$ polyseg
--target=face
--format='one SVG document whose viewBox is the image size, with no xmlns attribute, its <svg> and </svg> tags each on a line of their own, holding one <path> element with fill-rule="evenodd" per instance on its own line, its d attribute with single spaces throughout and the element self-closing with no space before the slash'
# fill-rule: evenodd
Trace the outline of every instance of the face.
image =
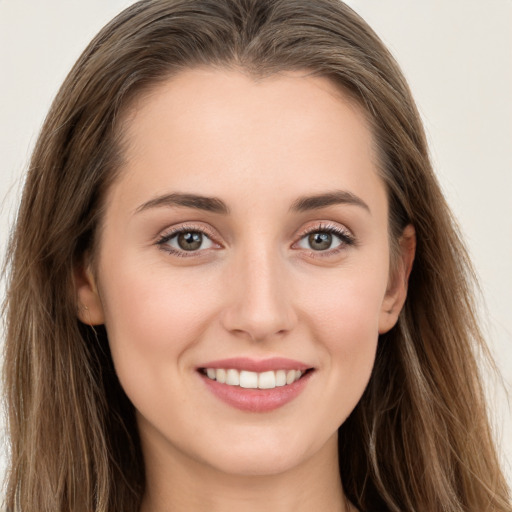
<svg viewBox="0 0 512 512">
<path fill-rule="evenodd" d="M 405 296 L 404 279 L 389 279 L 388 205 L 385 188 L 377 173 L 372 137 L 362 112 L 327 80 L 293 72 L 256 81 L 236 71 L 197 69 L 183 72 L 141 98 L 126 117 L 126 157 L 120 176 L 108 193 L 95 273 L 86 272 L 78 287 L 79 301 L 88 307 L 85 323 L 105 323 L 115 366 L 122 386 L 135 407 L 144 451 L 174 455 L 229 473 L 271 474 L 288 470 L 322 453 L 335 451 L 337 430 L 361 398 L 372 371 L 378 336 L 393 327 Z"/>
</svg>

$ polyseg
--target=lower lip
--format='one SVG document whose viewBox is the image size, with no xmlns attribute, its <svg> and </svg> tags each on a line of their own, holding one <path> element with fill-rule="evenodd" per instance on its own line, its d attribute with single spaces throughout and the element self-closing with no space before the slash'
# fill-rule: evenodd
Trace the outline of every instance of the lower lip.
<svg viewBox="0 0 512 512">
<path fill-rule="evenodd" d="M 209 390 L 221 400 L 231 406 L 243 411 L 256 412 L 266 412 L 271 411 L 283 406 L 291 401 L 299 395 L 305 387 L 313 371 L 309 371 L 297 381 L 291 384 L 270 389 L 249 389 L 223 384 L 211 379 L 204 375 L 200 374 Z"/>
</svg>

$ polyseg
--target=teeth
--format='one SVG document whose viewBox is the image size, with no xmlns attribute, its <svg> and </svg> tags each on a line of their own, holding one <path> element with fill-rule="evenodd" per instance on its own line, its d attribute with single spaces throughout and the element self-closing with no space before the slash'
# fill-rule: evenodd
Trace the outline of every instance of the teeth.
<svg viewBox="0 0 512 512">
<path fill-rule="evenodd" d="M 240 371 L 240 387 L 247 388 L 257 388 L 258 386 L 258 375 L 256 372 L 244 371 Z"/>
<path fill-rule="evenodd" d="M 286 385 L 286 371 L 284 370 L 279 370 L 277 371 L 276 372 L 276 387 L 282 386 Z"/>
<path fill-rule="evenodd" d="M 207 368 L 206 373 L 207 377 L 220 383 L 250 389 L 270 389 L 291 384 L 296 381 L 302 376 L 303 372 L 299 370 L 286 370 L 268 371 L 259 373 L 244 370 L 240 371 L 233 369 L 219 369 Z"/>
<path fill-rule="evenodd" d="M 238 371 L 233 369 L 228 369 L 226 373 L 226 381 L 225 383 L 229 385 L 238 386 L 240 382 L 240 375 Z"/>
<path fill-rule="evenodd" d="M 276 381 L 275 372 L 273 371 L 269 371 L 261 373 L 260 373 L 258 377 L 258 387 L 261 389 L 271 389 L 276 387 Z"/>
</svg>

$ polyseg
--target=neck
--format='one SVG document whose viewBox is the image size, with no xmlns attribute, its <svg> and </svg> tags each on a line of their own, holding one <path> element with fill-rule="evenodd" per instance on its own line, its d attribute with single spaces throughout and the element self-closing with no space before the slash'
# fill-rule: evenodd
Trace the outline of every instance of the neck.
<svg viewBox="0 0 512 512">
<path fill-rule="evenodd" d="M 260 512 L 265 509 L 274 512 L 304 512 L 314 510 L 328 510 L 334 512 L 348 512 L 352 510 L 345 502 L 338 467 L 337 437 L 335 433 L 320 451 L 300 465 L 276 474 L 266 475 L 243 475 L 227 473 L 189 458 L 181 452 L 171 447 L 163 451 L 147 445 L 143 441 L 146 469 L 146 489 L 141 512 L 187 512 L 191 510 L 198 512 L 222 512 L 228 510 L 237 510 L 237 512 Z"/>
</svg>

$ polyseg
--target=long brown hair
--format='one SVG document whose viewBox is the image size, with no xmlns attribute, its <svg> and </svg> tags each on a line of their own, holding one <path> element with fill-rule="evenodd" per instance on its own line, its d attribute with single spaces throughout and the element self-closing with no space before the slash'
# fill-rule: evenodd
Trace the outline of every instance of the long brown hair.
<svg viewBox="0 0 512 512">
<path fill-rule="evenodd" d="M 73 274 L 86 253 L 94 253 L 106 193 L 122 163 L 121 137 L 122 115 L 136 96 L 183 69 L 202 65 L 238 68 L 259 78 L 284 70 L 305 70 L 329 78 L 360 103 L 371 123 L 380 157 L 380 173 L 389 193 L 391 238 L 396 241 L 406 224 L 413 223 L 417 233 L 417 251 L 406 303 L 396 327 L 380 338 L 373 376 L 360 402 L 339 430 L 340 473 L 346 495 L 360 510 L 399 511 L 512 511 L 507 487 L 500 469 L 488 422 L 475 354 L 486 348 L 478 327 L 472 295 L 473 270 L 430 165 L 424 132 L 413 99 L 396 63 L 367 24 L 339 0 L 143 0 L 124 10 L 95 37 L 67 77 L 50 110 L 33 154 L 9 251 L 4 375 L 10 436 L 10 463 L 5 504 L 11 512 L 123 512 L 138 511 L 144 490 L 144 467 L 133 410 L 115 375 L 104 328 L 88 328 L 77 320 L 77 305 Z"/>
</svg>

